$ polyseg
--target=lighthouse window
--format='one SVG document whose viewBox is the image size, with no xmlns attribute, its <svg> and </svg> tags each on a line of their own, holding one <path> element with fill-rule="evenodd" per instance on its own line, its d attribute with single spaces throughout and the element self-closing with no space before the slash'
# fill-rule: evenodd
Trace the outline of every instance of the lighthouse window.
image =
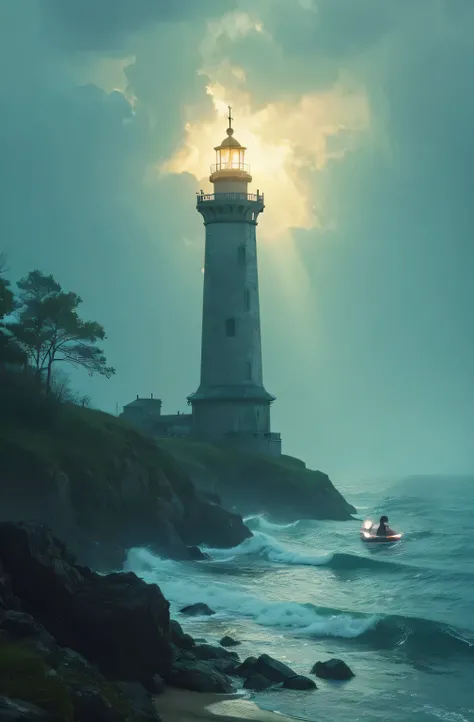
<svg viewBox="0 0 474 722">
<path fill-rule="evenodd" d="M 250 362 L 247 362 L 246 365 L 246 378 L 247 380 L 251 380 L 252 376 L 252 366 Z"/>
<path fill-rule="evenodd" d="M 240 265 L 245 265 L 246 261 L 246 249 L 245 245 L 240 245 L 238 248 L 238 261 Z"/>
<path fill-rule="evenodd" d="M 226 320 L 226 335 L 230 337 L 236 336 L 235 335 L 236 329 L 236 325 L 235 318 L 230 318 Z"/>
<path fill-rule="evenodd" d="M 250 291 L 249 289 L 245 289 L 245 310 L 248 311 L 250 310 Z"/>
</svg>

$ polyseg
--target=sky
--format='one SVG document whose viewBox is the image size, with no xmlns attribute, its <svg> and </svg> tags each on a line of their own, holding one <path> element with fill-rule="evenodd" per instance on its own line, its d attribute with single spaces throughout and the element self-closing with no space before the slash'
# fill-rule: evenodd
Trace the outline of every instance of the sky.
<svg viewBox="0 0 474 722">
<path fill-rule="evenodd" d="M 83 297 L 82 314 L 105 326 L 107 359 L 118 371 L 111 380 L 73 372 L 72 384 L 92 397 L 94 405 L 112 413 L 138 395 L 162 397 L 165 412 L 187 411 L 185 397 L 198 388 L 205 228 L 195 208 L 195 191 L 210 188 L 207 169 L 214 160 L 213 148 L 225 135 L 227 105 L 232 105 L 236 137 L 245 145 L 254 180 L 251 190 L 264 191 L 266 207 L 257 227 L 265 386 L 277 399 L 272 408 L 272 428 L 282 433 L 284 452 L 305 459 L 310 467 L 326 470 L 335 480 L 420 473 L 466 473 L 474 470 L 474 204 L 472 198 L 474 163 L 474 94 L 472 90 L 474 5 L 470 0 L 91 0 L 0 0 L 0 247 L 7 255 L 12 281 L 35 268 L 54 275 L 64 288 Z"/>
</svg>

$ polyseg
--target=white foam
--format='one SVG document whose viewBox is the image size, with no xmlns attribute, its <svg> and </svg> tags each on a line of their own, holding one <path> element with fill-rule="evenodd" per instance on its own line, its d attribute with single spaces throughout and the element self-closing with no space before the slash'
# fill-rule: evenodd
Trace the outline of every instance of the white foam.
<svg viewBox="0 0 474 722">
<path fill-rule="evenodd" d="M 244 521 L 248 525 L 252 523 L 262 529 L 271 530 L 275 530 L 273 531 L 288 529 L 296 527 L 300 522 L 300 520 L 293 522 L 285 524 L 279 524 L 269 521 L 264 514 L 250 516 L 245 518 Z"/>
<path fill-rule="evenodd" d="M 208 577 L 193 577 L 190 570 L 186 565 L 161 559 L 145 549 L 131 549 L 128 555 L 126 567 L 150 583 L 155 583 L 159 585 L 164 595 L 176 610 L 186 605 L 198 602 L 206 603 L 222 617 L 229 618 L 243 617 L 252 619 L 256 624 L 290 631 L 298 636 L 311 637 L 320 637 L 327 636 L 352 638 L 361 635 L 377 622 L 376 615 L 362 618 L 343 613 L 330 615 L 321 613 L 314 607 L 292 602 L 267 601 L 240 590 L 227 583 L 216 581 L 210 583 Z"/>
<path fill-rule="evenodd" d="M 221 549 L 205 548 L 205 550 L 213 559 L 230 561 L 231 560 L 243 557 L 258 557 L 270 562 L 288 565 L 323 566 L 329 564 L 333 557 L 333 554 L 316 555 L 306 555 L 302 554 L 297 551 L 286 548 L 280 544 L 272 537 L 262 532 L 256 532 L 253 537 L 246 540 L 237 547 L 230 549 Z"/>
</svg>

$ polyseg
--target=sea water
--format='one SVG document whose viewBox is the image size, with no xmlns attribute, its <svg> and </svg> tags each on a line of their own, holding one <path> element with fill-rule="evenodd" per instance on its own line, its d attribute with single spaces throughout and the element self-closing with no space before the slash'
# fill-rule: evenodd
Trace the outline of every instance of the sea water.
<svg viewBox="0 0 474 722">
<path fill-rule="evenodd" d="M 148 582 L 156 582 L 170 601 L 172 615 L 181 622 L 188 633 L 214 643 L 227 633 L 242 642 L 238 650 L 240 657 L 268 653 L 306 676 L 316 661 L 336 657 L 344 659 L 356 676 L 346 683 L 317 680 L 318 690 L 302 692 L 279 690 L 256 694 L 255 701 L 263 708 L 275 710 L 306 720 L 344 722 L 436 722 L 474 722 L 474 478 L 423 479 L 340 488 L 358 510 L 359 520 L 347 522 L 298 521 L 284 526 L 260 514 L 246 520 L 255 536 L 232 550 L 209 550 L 212 561 L 179 563 L 160 559 L 143 549 L 130 550 L 127 566 Z M 388 514 L 392 528 L 405 533 L 402 541 L 394 545 L 363 545 L 359 537 L 360 519 L 375 518 Z M 179 615 L 181 606 L 204 601 L 217 612 L 213 617 L 190 618 Z"/>
</svg>

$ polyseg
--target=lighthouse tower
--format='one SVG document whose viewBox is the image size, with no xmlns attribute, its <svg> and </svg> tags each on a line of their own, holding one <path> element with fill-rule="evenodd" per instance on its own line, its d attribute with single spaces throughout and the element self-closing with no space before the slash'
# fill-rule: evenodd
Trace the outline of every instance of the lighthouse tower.
<svg viewBox="0 0 474 722">
<path fill-rule="evenodd" d="M 236 140 L 232 126 L 231 108 L 229 108 L 227 136 L 216 149 L 216 163 L 211 168 L 210 182 L 214 185 L 214 194 L 197 194 L 197 210 L 203 217 L 205 228 L 205 248 L 200 387 L 188 399 L 192 406 L 192 421 L 193 435 L 197 438 L 226 443 L 255 452 L 276 455 L 281 453 L 280 434 L 271 432 L 270 419 L 270 405 L 276 398 L 268 393 L 263 384 L 256 234 L 257 220 L 264 207 L 264 194 L 248 194 L 248 185 L 252 180 L 249 167 L 245 161 L 245 148 Z"/>
</svg>

